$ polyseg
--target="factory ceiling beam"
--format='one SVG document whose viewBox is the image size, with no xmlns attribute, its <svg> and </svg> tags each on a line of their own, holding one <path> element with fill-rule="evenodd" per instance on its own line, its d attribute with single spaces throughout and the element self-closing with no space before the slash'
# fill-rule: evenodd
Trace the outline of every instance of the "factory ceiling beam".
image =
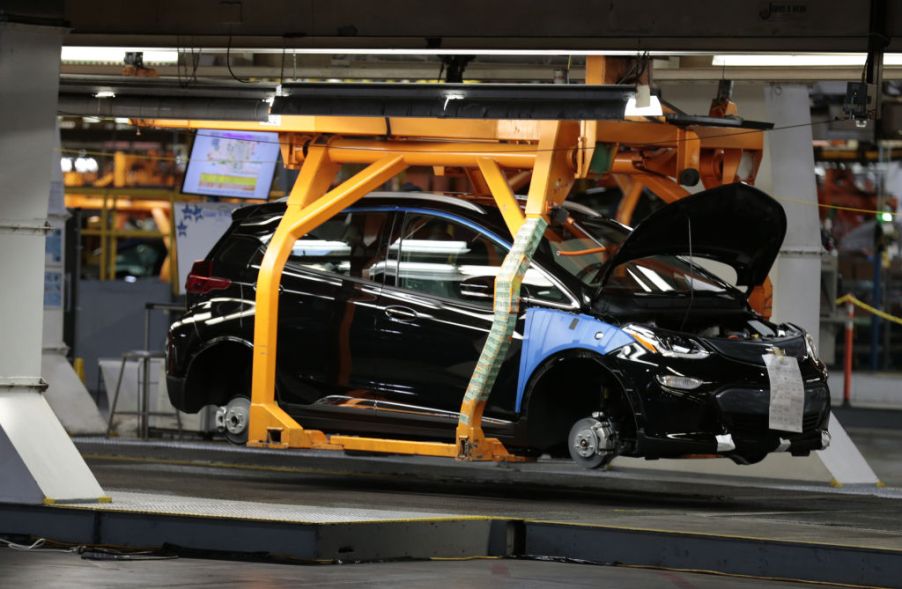
<svg viewBox="0 0 902 589">
<path fill-rule="evenodd" d="M 696 0 L 688 3 L 669 0 L 600 3 L 589 0 L 518 3 L 514 19 L 509 2 L 462 0 L 454 2 L 411 2 L 407 0 L 334 0 L 327 2 L 312 0 L 227 0 L 191 3 L 178 0 L 148 0 L 138 3 L 124 3 L 118 0 L 89 0 L 58 2 L 6 2 L 6 13 L 22 18 L 59 19 L 72 26 L 65 44 L 115 45 L 124 43 L 158 45 L 226 45 L 231 38 L 242 46 L 277 47 L 439 48 L 465 51 L 482 48 L 527 49 L 654 49 L 719 51 L 864 51 L 867 47 L 871 3 L 830 0 L 801 0 L 754 2 L 747 0 Z M 890 37 L 898 37 L 902 27 L 902 5 L 886 1 L 886 28 Z M 886 51 L 899 51 L 902 41 L 894 38 Z"/>
</svg>

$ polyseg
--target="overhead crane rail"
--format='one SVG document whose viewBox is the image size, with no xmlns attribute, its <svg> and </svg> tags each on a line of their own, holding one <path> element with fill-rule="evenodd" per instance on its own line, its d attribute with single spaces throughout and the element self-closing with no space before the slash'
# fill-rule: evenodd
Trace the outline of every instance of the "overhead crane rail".
<svg viewBox="0 0 902 589">
<path fill-rule="evenodd" d="M 735 182 L 753 183 L 762 158 L 764 123 L 747 123 L 735 116 L 736 106 L 720 97 L 707 117 L 691 117 L 666 106 L 661 117 L 625 117 L 625 108 L 634 88 L 621 86 L 362 85 L 313 85 L 287 86 L 292 95 L 275 98 L 269 122 L 190 120 L 138 120 L 139 125 L 170 128 L 277 131 L 285 167 L 301 170 L 287 200 L 285 212 L 263 258 L 257 281 L 249 446 L 349 450 L 451 457 L 465 460 L 522 461 L 528 458 L 509 452 L 499 439 L 484 436 L 482 414 L 519 312 L 520 284 L 534 249 L 544 234 L 550 210 L 564 202 L 576 180 L 610 174 L 624 191 L 624 207 L 633 207 L 646 186 L 668 203 L 689 194 L 683 186 L 701 182 L 708 188 Z M 446 443 L 329 434 L 303 428 L 277 404 L 275 397 L 276 353 L 280 282 L 285 263 L 296 240 L 411 166 L 431 166 L 440 174 L 451 168 L 463 170 L 475 183 L 475 193 L 493 197 L 514 240 L 495 283 L 493 325 L 462 402 L 455 439 Z M 342 164 L 362 164 L 367 167 L 333 187 Z M 530 184 L 524 211 L 518 205 L 511 185 L 522 185 L 527 176 Z"/>
</svg>

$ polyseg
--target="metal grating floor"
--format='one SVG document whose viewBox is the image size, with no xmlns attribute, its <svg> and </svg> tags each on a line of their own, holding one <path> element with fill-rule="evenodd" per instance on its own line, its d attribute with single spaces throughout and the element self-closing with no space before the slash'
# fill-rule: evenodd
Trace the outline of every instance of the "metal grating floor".
<svg viewBox="0 0 902 589">
<path fill-rule="evenodd" d="M 99 511 L 201 518 L 209 518 L 303 524 L 332 524 L 410 521 L 432 521 L 477 519 L 482 520 L 491 518 L 462 516 L 442 513 L 297 505 L 263 503 L 120 491 L 113 491 L 111 503 L 93 504 L 61 504 L 53 507 Z"/>
</svg>

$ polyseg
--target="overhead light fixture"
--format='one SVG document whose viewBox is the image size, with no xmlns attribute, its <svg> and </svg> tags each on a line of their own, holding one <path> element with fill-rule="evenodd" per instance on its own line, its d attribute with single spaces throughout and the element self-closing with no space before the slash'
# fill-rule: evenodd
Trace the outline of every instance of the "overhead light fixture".
<svg viewBox="0 0 902 589">
<path fill-rule="evenodd" d="M 63 46 L 61 50 L 61 62 L 66 63 L 107 63 L 120 65 L 124 63 L 125 53 L 143 53 L 143 62 L 148 65 L 175 65 L 178 61 L 178 53 L 177 49 L 157 48 L 127 47 L 72 46 Z"/>
<path fill-rule="evenodd" d="M 450 56 L 461 55 L 492 56 L 612 56 L 633 57 L 637 56 L 637 51 L 605 50 L 544 49 L 499 49 L 455 48 L 451 49 L 429 48 L 425 49 L 413 48 L 297 48 L 287 50 L 291 53 L 302 54 L 354 55 L 428 55 L 437 56 L 446 55 Z M 650 56 L 686 55 L 688 52 L 649 52 Z"/>
<path fill-rule="evenodd" d="M 851 53 L 819 54 L 815 53 L 775 54 L 759 53 L 761 54 L 715 54 L 712 59 L 712 66 L 725 67 L 863 67 L 866 60 L 866 53 Z M 902 65 L 902 53 L 886 53 L 883 63 L 890 66 Z"/>
<path fill-rule="evenodd" d="M 273 54 L 286 53 L 304 55 L 405 55 L 448 56 L 461 55 L 494 56 L 593 56 L 636 57 L 637 50 L 594 50 L 561 48 L 555 49 L 502 49 L 458 48 L 394 48 L 324 47 L 275 48 L 223 46 L 195 48 L 195 52 L 211 53 L 217 52 Z M 107 62 L 121 63 L 126 52 L 144 52 L 144 63 L 157 64 L 176 64 L 178 59 L 178 49 L 174 47 L 114 47 L 92 46 L 64 46 L 61 53 L 62 61 L 66 63 Z M 681 51 L 652 51 L 648 53 L 652 57 L 662 57 L 680 55 L 706 55 L 705 53 Z"/>
<path fill-rule="evenodd" d="M 663 116 L 663 112 L 659 98 L 656 96 L 652 95 L 648 97 L 648 104 L 645 106 L 641 106 L 641 102 L 638 101 L 636 96 L 630 97 L 627 101 L 624 113 L 624 116 L 629 117 L 634 116 L 638 117 L 647 116 Z"/>
<path fill-rule="evenodd" d="M 101 99 L 106 98 L 115 98 L 116 95 L 114 91 L 110 90 L 101 90 L 92 95 L 94 96 L 92 97 Z"/>
<path fill-rule="evenodd" d="M 99 171 L 99 165 L 96 159 L 92 157 L 79 157 L 74 160 L 74 168 L 76 172 L 83 173 L 91 173 Z"/>
</svg>

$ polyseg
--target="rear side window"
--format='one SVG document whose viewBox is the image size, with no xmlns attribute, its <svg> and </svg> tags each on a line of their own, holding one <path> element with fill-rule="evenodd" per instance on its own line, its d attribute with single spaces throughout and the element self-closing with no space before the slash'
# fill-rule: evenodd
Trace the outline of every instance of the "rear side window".
<svg viewBox="0 0 902 589">
<path fill-rule="evenodd" d="M 250 270 L 249 266 L 254 256 L 260 248 L 260 242 L 257 238 L 235 234 L 233 234 L 224 239 L 221 243 L 212 253 L 211 258 L 214 275 L 237 280 L 245 280 L 252 279 L 249 275 Z"/>
<path fill-rule="evenodd" d="M 295 242 L 288 263 L 294 266 L 378 282 L 382 281 L 381 271 L 385 264 L 380 264 L 380 252 L 385 233 L 390 229 L 391 214 L 383 212 L 342 212 Z"/>
</svg>

